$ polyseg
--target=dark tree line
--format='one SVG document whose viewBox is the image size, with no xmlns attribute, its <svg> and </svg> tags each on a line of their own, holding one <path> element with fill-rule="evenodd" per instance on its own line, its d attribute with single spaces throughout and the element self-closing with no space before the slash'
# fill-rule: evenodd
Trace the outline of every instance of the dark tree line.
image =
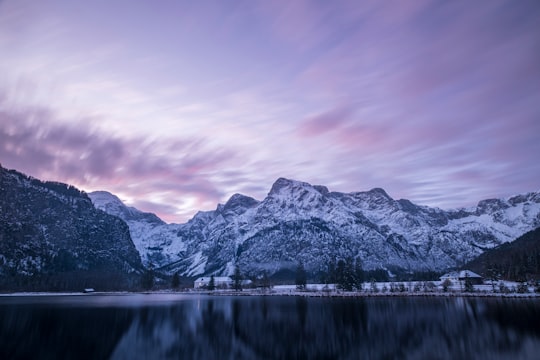
<svg viewBox="0 0 540 360">
<path fill-rule="evenodd" d="M 500 266 L 499 271 L 504 274 L 505 277 L 509 279 L 513 279 L 516 281 L 526 281 L 534 278 L 538 278 L 540 274 L 540 251 L 538 250 L 532 253 L 528 253 L 516 254 L 511 257 L 510 263 L 506 266 Z"/>
<path fill-rule="evenodd" d="M 141 277 L 141 285 L 142 289 L 146 290 L 150 290 L 154 287 L 154 283 L 155 277 L 153 266 L 151 263 L 149 266 L 144 272 Z"/>
<path fill-rule="evenodd" d="M 487 279 L 495 281 L 502 279 L 511 280 L 521 282 L 532 280 L 540 278 L 540 250 L 539 252 L 526 254 L 515 254 L 509 257 L 507 261 L 496 263 L 487 263 L 485 273 Z"/>
<path fill-rule="evenodd" d="M 381 269 L 376 269 L 374 270 L 365 270 L 364 273 L 364 278 L 370 281 L 383 282 L 390 281 L 387 270 Z"/>
<path fill-rule="evenodd" d="M 512 242 L 506 243 L 485 252 L 477 258 L 464 266 L 485 276 L 486 279 L 496 281 L 502 279 L 522 282 L 540 279 L 540 227 L 524 234 Z"/>
<path fill-rule="evenodd" d="M 179 273 L 178 271 L 174 273 L 171 280 L 171 287 L 174 289 L 178 289 L 180 285 L 180 278 Z"/>
<path fill-rule="evenodd" d="M 365 276 L 360 259 L 354 259 L 351 257 L 347 258 L 338 260 L 337 263 L 333 261 L 328 265 L 328 270 L 323 276 L 323 281 L 326 283 L 334 283 L 340 289 L 345 291 L 362 290 L 362 286 Z"/>
<path fill-rule="evenodd" d="M 74 270 L 76 271 L 70 271 L 55 273 L 34 274 L 29 276 L 21 275 L 5 275 L 0 278 L 0 291 L 77 291 L 81 291 L 86 288 L 93 288 L 99 291 L 132 290 L 136 290 L 139 285 L 139 276 L 134 274 L 130 275 L 119 273 L 95 271 Z"/>
</svg>

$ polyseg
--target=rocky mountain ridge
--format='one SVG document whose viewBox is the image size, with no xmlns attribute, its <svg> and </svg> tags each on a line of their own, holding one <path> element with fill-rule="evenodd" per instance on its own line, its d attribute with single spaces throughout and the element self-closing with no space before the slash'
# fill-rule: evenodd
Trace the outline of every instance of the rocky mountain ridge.
<svg viewBox="0 0 540 360">
<path fill-rule="evenodd" d="M 364 192 L 342 193 L 329 191 L 326 187 L 288 179 L 280 178 L 273 185 L 266 198 L 260 201 L 238 193 L 212 211 L 199 212 L 185 224 L 163 224 L 147 219 L 139 219 L 127 216 L 123 206 L 111 207 L 105 195 L 99 201 L 95 193 L 88 194 L 96 206 L 125 220 L 144 262 L 168 273 L 177 272 L 187 276 L 206 274 L 232 274 L 234 267 L 239 265 L 245 273 L 256 275 L 265 272 L 271 274 L 283 269 L 293 269 L 301 260 L 311 273 L 324 272 L 332 261 L 349 257 L 359 259 L 366 269 L 384 268 L 390 271 L 406 271 L 441 270 L 462 265 L 488 249 L 512 240 L 524 233 L 540 226 L 540 193 L 536 192 L 514 196 L 507 199 L 481 200 L 475 208 L 448 210 L 417 205 L 408 200 L 393 200 L 383 189 L 377 188 Z"/>
<path fill-rule="evenodd" d="M 113 288 L 126 285 L 125 281 L 131 276 L 143 270 L 140 257 L 132 242 L 129 229 L 122 220 L 95 208 L 87 195 L 72 186 L 55 182 L 44 182 L 28 176 L 14 170 L 7 170 L 0 166 L 0 284 L 11 290 L 19 287 L 52 290 L 81 289 L 86 286 L 100 289 Z"/>
</svg>

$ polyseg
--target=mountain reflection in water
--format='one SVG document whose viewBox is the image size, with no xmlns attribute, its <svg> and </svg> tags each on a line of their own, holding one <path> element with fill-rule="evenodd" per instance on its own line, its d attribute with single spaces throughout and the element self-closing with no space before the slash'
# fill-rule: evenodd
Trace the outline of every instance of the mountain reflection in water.
<svg viewBox="0 0 540 360">
<path fill-rule="evenodd" d="M 415 298 L 359 298 L 355 299 L 280 297 L 223 297 L 154 294 L 113 296 L 107 295 L 75 296 L 0 297 L 0 358 L 5 359 L 109 359 L 393 359 L 538 359 L 540 352 L 540 301 L 533 299 Z"/>
</svg>

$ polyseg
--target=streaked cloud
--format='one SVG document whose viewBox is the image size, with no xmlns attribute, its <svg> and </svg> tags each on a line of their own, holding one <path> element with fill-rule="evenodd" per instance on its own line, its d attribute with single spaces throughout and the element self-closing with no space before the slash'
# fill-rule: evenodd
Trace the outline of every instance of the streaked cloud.
<svg viewBox="0 0 540 360">
<path fill-rule="evenodd" d="M 0 121 L 2 125 L 0 132 L 0 156 L 3 166 L 12 167 L 39 178 L 69 182 L 88 190 L 105 189 L 152 209 L 177 209 L 172 213 L 159 212 L 167 220 L 186 220 L 185 216 L 192 215 L 193 210 L 183 208 L 182 203 L 188 202 L 201 207 L 214 206 L 223 199 L 226 189 L 220 185 L 219 181 L 207 179 L 206 172 L 230 166 L 236 162 L 237 154 L 227 149 L 208 147 L 203 139 L 170 139 L 150 140 L 142 138 L 124 138 L 117 135 L 111 135 L 95 129 L 79 120 L 71 124 L 56 123 L 54 113 L 37 108 L 20 111 L 13 110 L 0 112 Z M 163 203 L 159 204 L 155 203 L 156 198 Z"/>
<path fill-rule="evenodd" d="M 75 3 L 62 0 L 0 2 L 0 160 L 3 164 L 45 178 L 71 182 L 88 190 L 107 189 L 146 211 L 156 211 L 170 221 L 185 221 L 198 210 L 209 210 L 237 191 L 262 200 L 276 178 L 283 176 L 326 185 L 336 191 L 358 191 L 376 187 L 384 187 L 390 195 L 441 207 L 468 206 L 481 199 L 539 189 L 540 117 L 540 7 L 537 1 L 497 0 L 473 4 L 460 1 L 445 2 L 426 0 L 399 2 L 341 0 L 329 2 L 301 1 L 164 2 L 158 6 L 141 1 Z"/>
</svg>

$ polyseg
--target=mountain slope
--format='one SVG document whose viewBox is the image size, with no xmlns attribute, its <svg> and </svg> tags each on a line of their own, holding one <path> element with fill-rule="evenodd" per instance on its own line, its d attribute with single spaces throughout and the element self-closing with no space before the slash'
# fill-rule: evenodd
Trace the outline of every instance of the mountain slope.
<svg viewBox="0 0 540 360">
<path fill-rule="evenodd" d="M 245 273 L 258 274 L 264 271 L 273 273 L 285 268 L 293 269 L 301 260 L 310 272 L 325 271 L 331 262 L 347 257 L 359 258 L 367 269 L 384 268 L 397 271 L 422 270 L 442 270 L 464 264 L 486 250 L 509 241 L 540 225 L 540 193 L 530 193 L 506 199 L 483 200 L 474 208 L 445 211 L 440 209 L 417 205 L 407 200 L 394 200 L 384 190 L 377 188 L 364 192 L 347 193 L 331 192 L 324 186 L 313 186 L 307 183 L 280 178 L 273 185 L 267 197 L 261 202 L 237 193 L 225 205 L 218 205 L 217 210 L 197 213 L 187 224 L 151 224 L 146 221 L 129 220 L 122 211 L 110 212 L 125 219 L 136 242 L 145 262 L 153 261 L 156 266 L 167 272 L 178 271 L 185 275 L 214 274 L 231 274 L 235 266 L 240 266 Z M 89 194 L 96 206 L 100 206 L 94 198 L 94 194 Z"/>
<path fill-rule="evenodd" d="M 86 194 L 73 187 L 61 183 L 40 181 L 13 170 L 0 169 L 0 283 L 4 283 L 6 287 L 13 288 L 21 278 L 30 278 L 40 282 L 31 285 L 42 288 L 52 287 L 58 289 L 79 288 L 83 286 L 93 286 L 99 289 L 124 286 L 130 275 L 143 270 L 140 257 L 131 240 L 129 229 L 123 221 L 95 208 Z M 45 278 L 51 281 L 47 284 L 43 284 Z"/>
<path fill-rule="evenodd" d="M 104 191 L 98 191 L 87 194 L 96 208 L 122 219 L 128 225 L 133 242 L 143 261 L 146 266 L 158 267 L 178 260 L 177 254 L 184 250 L 184 245 L 179 241 L 177 241 L 177 232 L 181 225 L 171 224 L 166 224 L 154 214 L 142 212 L 135 208 L 124 205 L 120 199 L 111 193 Z"/>
<path fill-rule="evenodd" d="M 540 227 L 524 234 L 512 242 L 503 244 L 495 248 L 488 250 L 466 265 L 467 268 L 479 273 L 488 278 L 495 276 L 509 280 L 519 281 L 523 281 L 531 279 L 537 279 L 540 275 Z"/>
</svg>

